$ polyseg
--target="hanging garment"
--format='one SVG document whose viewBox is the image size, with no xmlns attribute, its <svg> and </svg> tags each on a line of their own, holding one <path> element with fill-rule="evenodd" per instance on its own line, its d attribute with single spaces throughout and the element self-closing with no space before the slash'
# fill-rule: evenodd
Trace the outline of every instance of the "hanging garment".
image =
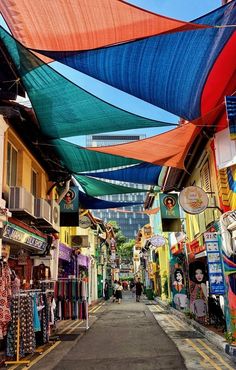
<svg viewBox="0 0 236 370">
<path fill-rule="evenodd" d="M 11 295 L 11 286 L 10 271 L 9 267 L 7 265 L 3 266 L 2 266 L 1 270 L 0 279 L 0 339 L 3 339 L 5 335 L 6 337 L 8 325 L 11 319 L 11 314 L 10 309 L 9 298 Z"/>
<path fill-rule="evenodd" d="M 34 330 L 36 332 L 41 331 L 41 326 L 39 318 L 38 310 L 36 300 L 36 295 L 34 295 L 33 300 L 33 314 Z"/>
</svg>

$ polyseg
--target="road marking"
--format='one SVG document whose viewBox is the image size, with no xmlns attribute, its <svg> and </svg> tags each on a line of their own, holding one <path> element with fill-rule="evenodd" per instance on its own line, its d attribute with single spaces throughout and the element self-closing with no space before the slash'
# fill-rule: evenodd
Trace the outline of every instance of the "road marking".
<svg viewBox="0 0 236 370">
<path fill-rule="evenodd" d="M 102 305 L 101 305 L 92 312 L 94 313 L 98 311 L 98 310 L 102 308 Z"/>
<path fill-rule="evenodd" d="M 72 324 L 67 325 L 64 329 L 59 332 L 58 334 L 62 334 L 63 333 L 73 326 L 77 324 L 75 323 L 78 321 L 80 322 L 82 320 L 75 320 L 71 323 Z"/>
<path fill-rule="evenodd" d="M 36 359 L 32 360 L 28 366 L 24 366 L 22 369 L 22 370 L 26 370 L 28 369 L 38 362 L 44 357 L 58 346 L 61 342 L 62 341 L 56 341 L 58 342 L 54 342 L 56 343 L 54 344 L 47 350 L 41 355 L 39 355 Z"/>
<path fill-rule="evenodd" d="M 191 345 L 195 350 L 196 351 L 206 360 L 216 369 L 218 370 L 222 370 L 222 368 L 216 365 L 212 359 L 207 355 L 193 342 L 189 339 L 185 339 L 185 341 Z"/>
<path fill-rule="evenodd" d="M 84 321 L 80 321 L 76 326 L 69 330 L 66 334 L 69 334 L 78 328 L 83 322 Z"/>
<path fill-rule="evenodd" d="M 229 364 L 224 361 L 220 355 L 213 350 L 204 342 L 200 339 L 197 339 L 197 341 L 211 353 L 226 367 L 230 370 L 234 370 L 234 368 L 232 368 Z"/>
</svg>

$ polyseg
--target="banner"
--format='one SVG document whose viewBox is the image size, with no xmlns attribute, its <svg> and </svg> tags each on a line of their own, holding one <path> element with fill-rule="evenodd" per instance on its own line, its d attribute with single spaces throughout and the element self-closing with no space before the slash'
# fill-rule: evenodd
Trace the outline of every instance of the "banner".
<svg viewBox="0 0 236 370">
<path fill-rule="evenodd" d="M 225 294 L 225 288 L 223 270 L 222 261 L 220 252 L 218 236 L 217 232 L 207 232 L 205 233 L 204 234 L 204 238 L 206 246 L 207 257 L 208 263 L 208 269 L 210 288 L 210 294 L 223 295 Z"/>
</svg>

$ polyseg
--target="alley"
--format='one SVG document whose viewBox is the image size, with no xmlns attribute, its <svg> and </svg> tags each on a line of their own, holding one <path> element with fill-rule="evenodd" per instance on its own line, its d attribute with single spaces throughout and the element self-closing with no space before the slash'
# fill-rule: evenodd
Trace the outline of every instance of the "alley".
<svg viewBox="0 0 236 370">
<path fill-rule="evenodd" d="M 136 303 L 130 292 L 125 292 L 121 304 L 109 302 L 102 304 L 90 314 L 90 328 L 87 332 L 75 325 L 75 330 L 68 329 L 68 333 L 56 348 L 34 365 L 30 365 L 31 370 L 73 370 L 77 369 L 88 370 L 96 369 L 101 370 L 111 370 L 122 369 L 131 370 L 135 369 L 142 370 L 174 369 L 178 370 L 191 369 L 215 369 L 219 370 L 227 369 L 231 370 L 235 368 L 233 363 L 217 349 L 213 347 L 198 333 L 177 318 L 156 304 L 143 298 L 141 303 Z"/>
</svg>

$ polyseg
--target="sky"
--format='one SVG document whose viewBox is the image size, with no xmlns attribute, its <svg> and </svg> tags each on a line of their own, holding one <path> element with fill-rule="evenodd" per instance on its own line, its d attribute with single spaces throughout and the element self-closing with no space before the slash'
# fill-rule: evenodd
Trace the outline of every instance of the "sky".
<svg viewBox="0 0 236 370">
<path fill-rule="evenodd" d="M 112 104 L 131 112 L 146 117 L 162 121 L 173 123 L 177 123 L 179 118 L 170 113 L 163 110 L 141 100 L 122 92 L 94 79 L 57 62 L 52 62 L 51 66 L 71 80 L 89 92 Z M 165 16 L 181 20 L 189 21 L 197 18 L 221 6 L 221 0 L 126 0 L 126 2 Z M 168 128 L 155 128 L 121 131 L 118 133 L 131 134 L 146 134 L 147 137 L 152 136 L 173 128 L 172 126 Z M 85 135 L 75 138 L 68 138 L 67 140 L 86 147 Z M 0 25 L 4 25 L 3 21 L 0 17 Z M 116 135 L 116 132 L 111 133 Z"/>
</svg>

